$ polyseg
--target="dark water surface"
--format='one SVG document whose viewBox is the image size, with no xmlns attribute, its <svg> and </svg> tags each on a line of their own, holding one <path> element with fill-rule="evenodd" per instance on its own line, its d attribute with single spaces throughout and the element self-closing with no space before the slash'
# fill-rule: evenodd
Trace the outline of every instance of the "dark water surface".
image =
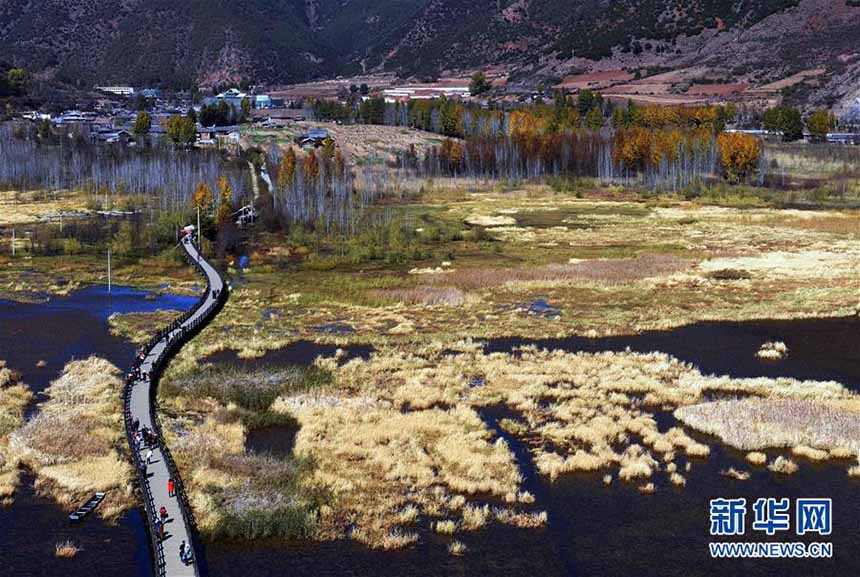
<svg viewBox="0 0 860 577">
<path fill-rule="evenodd" d="M 250 371 L 264 368 L 268 366 L 287 366 L 291 365 L 308 366 L 312 364 L 317 357 L 333 357 L 340 348 L 344 351 L 343 362 L 358 357 L 368 359 L 375 348 L 368 345 L 349 345 L 340 347 L 332 344 L 322 344 L 306 340 L 298 340 L 280 349 L 268 350 L 261 357 L 247 358 L 238 357 L 238 351 L 234 349 L 224 349 L 205 358 L 204 362 L 223 364 L 233 364 Z"/>
<path fill-rule="evenodd" d="M 39 393 L 57 376 L 69 360 L 85 358 L 93 354 L 103 357 L 122 368 L 128 365 L 134 356 L 134 344 L 110 335 L 107 320 L 112 313 L 147 312 L 162 309 L 184 310 L 192 305 L 196 298 L 163 294 L 155 295 L 125 287 L 113 287 L 110 296 L 105 285 L 78 290 L 67 297 L 52 298 L 45 303 L 25 304 L 0 299 L 0 359 L 6 360 L 9 367 L 22 373 L 23 379 L 36 394 L 36 402 L 43 400 Z M 24 475 L 13 505 L 0 510 L 0 576 L 24 577 L 77 575 L 86 576 L 150 576 L 152 565 L 144 526 L 139 510 L 132 510 L 122 517 L 115 526 L 104 523 L 94 515 L 78 525 L 69 524 L 66 513 L 50 500 L 34 495 L 32 475 Z M 69 539 L 82 549 L 74 559 L 57 559 L 54 554 L 55 545 Z M 36 367 L 40 360 L 45 362 L 45 367 Z"/>
<path fill-rule="evenodd" d="M 740 322 L 702 322 L 667 331 L 651 331 L 635 335 L 590 339 L 582 337 L 570 337 L 558 339 L 528 340 L 513 338 L 490 340 L 486 352 L 508 352 L 514 347 L 533 343 L 541 348 L 558 349 L 575 352 L 621 351 L 628 347 L 634 352 L 664 352 L 697 366 L 703 374 L 728 375 L 734 377 L 792 377 L 803 380 L 836 380 L 855 390 L 860 390 L 860 320 L 856 317 L 843 318 L 792 320 L 771 320 Z M 788 357 L 780 361 L 759 360 L 755 354 L 764 342 L 783 341 L 789 349 Z"/>
<path fill-rule="evenodd" d="M 42 391 L 59 373 L 69 360 L 85 358 L 93 354 L 103 357 L 122 368 L 130 364 L 134 354 L 134 346 L 129 342 L 110 335 L 107 318 L 113 313 L 150 312 L 158 310 L 185 310 L 193 305 L 197 298 L 165 294 L 152 294 L 126 287 L 113 287 L 110 296 L 106 286 L 93 286 L 73 292 L 67 297 L 53 297 L 46 303 L 21 303 L 0 299 L 0 359 L 7 361 L 7 366 L 22 373 L 24 381 L 36 393 Z M 36 367 L 40 360 L 45 362 L 45 367 Z"/>
<path fill-rule="evenodd" d="M 847 478 L 848 461 L 814 464 L 799 458 L 800 472 L 786 477 L 747 464 L 742 453 L 722 447 L 717 440 L 694 434 L 712 447 L 709 459 L 691 459 L 692 471 L 683 471 L 684 457 L 676 459 L 688 485 L 676 490 L 662 472 L 652 479 L 658 489 L 651 495 L 642 495 L 633 484 L 602 484 L 603 473 L 566 475 L 552 483 L 536 474 L 527 447 L 497 428 L 496 421 L 510 413 L 506 408 L 490 408 L 481 412 L 486 422 L 508 440 L 522 467 L 525 488 L 537 497 L 534 509 L 549 511 L 549 525 L 543 529 L 517 529 L 493 523 L 476 532 L 458 532 L 454 537 L 469 547 L 464 557 L 451 557 L 446 550 L 451 539 L 420 529 L 420 542 L 405 551 L 378 552 L 348 541 L 321 543 L 296 542 L 222 543 L 208 545 L 207 558 L 211 574 L 230 577 L 271 576 L 532 576 L 804 576 L 860 574 L 860 535 L 855 520 L 860 519 L 860 481 Z M 860 390 L 860 322 L 853 318 L 737 323 L 701 323 L 669 331 L 601 339 L 574 338 L 538 341 L 504 339 L 489 341 L 487 351 L 507 351 L 524 344 L 575 351 L 623 350 L 662 351 L 698 366 L 703 372 L 741 377 L 776 376 L 839 381 Z M 13 507 L 0 512 L 0 575 L 148 575 L 151 568 L 140 518 L 133 511 L 112 528 L 92 519 L 79 527 L 69 526 L 58 508 L 23 489 Z M 742 496 L 751 504 L 757 497 L 829 497 L 833 499 L 833 535 L 818 539 L 834 543 L 833 560 L 711 560 L 708 553 L 709 531 L 708 503 L 711 498 Z M 42 305 L 0 304 L 0 357 L 25 374 L 27 382 L 38 388 L 55 376 L 67 359 L 97 353 L 124 367 L 133 346 L 107 334 L 104 294 L 96 292 L 86 297 L 77 293 L 65 302 Z M 257 365 L 308 364 L 319 354 L 332 355 L 336 347 L 300 343 L 247 362 L 228 351 L 209 358 L 210 362 L 235 362 L 250 369 Z M 250 434 L 247 445 L 255 450 L 278 454 L 291 450 L 294 429 L 261 429 Z M 789 358 L 779 362 L 761 361 L 754 356 L 763 341 L 783 340 L 789 348 Z M 55 560 L 53 554 L 54 544 L 68 537 L 85 548 L 75 560 Z M 185 303 L 170 305 L 129 294 L 126 309 L 184 308 Z M 770 538 L 750 530 L 748 516 L 746 541 L 809 541 L 790 532 Z M 752 479 L 740 482 L 719 474 L 730 466 L 752 472 Z M 659 414 L 661 430 L 675 423 L 671 415 Z M 366 357 L 373 349 L 361 346 L 348 353 Z M 48 362 L 46 369 L 34 368 L 40 358 Z M 768 450 L 770 459 L 780 453 Z"/>
</svg>

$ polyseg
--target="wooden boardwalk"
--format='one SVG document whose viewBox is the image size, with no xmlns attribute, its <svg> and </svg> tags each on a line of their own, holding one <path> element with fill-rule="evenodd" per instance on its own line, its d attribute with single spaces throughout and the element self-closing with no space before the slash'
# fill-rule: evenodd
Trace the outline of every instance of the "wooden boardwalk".
<svg viewBox="0 0 860 577">
<path fill-rule="evenodd" d="M 130 377 L 127 381 L 125 399 L 125 421 L 128 440 L 139 479 L 151 541 L 156 575 L 160 577 L 200 577 L 204 571 L 200 568 L 199 545 L 193 517 L 177 470 L 168 449 L 162 442 L 156 395 L 158 380 L 170 357 L 188 340 L 217 314 L 227 297 L 224 282 L 218 271 L 201 256 L 189 235 L 179 243 L 189 260 L 205 278 L 207 283 L 206 292 L 194 307 L 171 325 L 159 331 L 142 350 L 143 359 L 135 359 L 141 375 L 149 375 L 148 379 Z M 159 442 L 153 447 L 150 462 L 143 467 L 149 449 L 145 447 L 136 451 L 133 427 L 136 420 L 141 430 L 145 427 L 154 432 Z M 155 523 L 161 507 L 166 508 L 167 514 L 163 540 L 156 534 Z M 180 546 L 183 541 L 193 552 L 193 562 L 185 563 L 180 557 Z M 173 479 L 175 490 L 173 494 L 168 493 L 168 479 Z"/>
</svg>

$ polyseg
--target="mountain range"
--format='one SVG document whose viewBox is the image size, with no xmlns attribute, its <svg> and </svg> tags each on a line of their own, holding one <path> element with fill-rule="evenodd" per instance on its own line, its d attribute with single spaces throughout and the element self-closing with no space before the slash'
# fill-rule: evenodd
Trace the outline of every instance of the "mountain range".
<svg viewBox="0 0 860 577">
<path fill-rule="evenodd" d="M 857 86 L 853 79 L 860 63 L 854 44 L 860 33 L 860 0 L 5 0 L 0 5 L 0 58 L 41 77 L 81 87 L 111 83 L 178 86 L 241 83 L 279 84 L 389 70 L 403 77 L 423 78 L 484 68 L 499 70 L 513 82 L 556 81 L 572 73 L 601 69 L 662 70 L 701 65 L 715 71 L 712 76 L 729 81 L 768 82 L 810 68 L 825 67 L 828 74 L 807 85 L 798 97 L 813 102 L 832 103 L 852 97 Z"/>
</svg>

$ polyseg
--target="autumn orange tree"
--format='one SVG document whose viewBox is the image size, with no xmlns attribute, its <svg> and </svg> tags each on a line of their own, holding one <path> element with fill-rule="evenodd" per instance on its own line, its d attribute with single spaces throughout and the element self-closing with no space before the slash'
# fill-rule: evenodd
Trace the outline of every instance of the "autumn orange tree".
<svg viewBox="0 0 860 577">
<path fill-rule="evenodd" d="M 628 170 L 641 170 L 649 160 L 651 155 L 651 131 L 645 128 L 635 126 L 630 128 L 616 131 L 613 141 L 612 152 L 613 161 L 617 164 L 623 164 Z"/>
<path fill-rule="evenodd" d="M 465 155 L 464 148 L 458 140 L 448 138 L 443 141 L 439 149 L 439 156 L 440 160 L 450 173 L 455 174 L 461 170 Z"/>
<path fill-rule="evenodd" d="M 279 189 L 283 190 L 295 183 L 297 160 L 294 150 L 290 147 L 283 156 L 279 165 L 278 175 L 277 180 Z"/>
<path fill-rule="evenodd" d="M 717 144 L 721 163 L 727 179 L 733 182 L 737 182 L 756 167 L 761 153 L 761 144 L 759 139 L 752 135 L 741 133 L 721 133 L 717 138 Z"/>
<path fill-rule="evenodd" d="M 210 187 L 206 183 L 201 181 L 196 188 L 193 197 L 194 206 L 204 212 L 211 210 L 214 200 L 213 193 Z"/>
<path fill-rule="evenodd" d="M 219 181 L 219 193 L 220 201 L 217 212 L 216 219 L 219 224 L 222 224 L 229 221 L 234 211 L 233 204 L 233 190 L 226 176 L 222 176 Z"/>
</svg>

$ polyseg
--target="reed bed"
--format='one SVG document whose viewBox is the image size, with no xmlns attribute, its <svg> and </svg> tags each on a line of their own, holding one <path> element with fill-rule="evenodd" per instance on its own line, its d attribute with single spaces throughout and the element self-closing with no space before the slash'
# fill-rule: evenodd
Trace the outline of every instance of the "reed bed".
<svg viewBox="0 0 860 577">
<path fill-rule="evenodd" d="M 768 469 L 774 472 L 786 475 L 790 475 L 796 472 L 799 467 L 795 462 L 782 456 L 777 456 L 772 462 L 768 464 Z"/>
<path fill-rule="evenodd" d="M 860 451 L 860 420 L 856 408 L 847 407 L 844 403 L 826 402 L 810 399 L 789 399 L 759 398 L 718 401 L 679 408 L 675 413 L 680 420 L 694 428 L 718 436 L 726 443 L 736 448 L 747 451 L 769 448 L 793 448 L 795 454 L 815 460 L 822 460 L 830 457 L 827 449 L 842 449 L 854 452 Z"/>
<path fill-rule="evenodd" d="M 107 491 L 108 495 L 97 511 L 104 518 L 114 520 L 134 503 L 131 488 L 132 471 L 128 463 L 121 404 L 122 384 L 119 370 L 106 360 L 96 357 L 68 362 L 61 374 L 45 391 L 49 399 L 39 405 L 39 411 L 22 427 L 10 435 L 9 446 L 18 459 L 36 474 L 36 490 L 51 497 L 66 509 L 71 509 L 95 491 Z"/>
<path fill-rule="evenodd" d="M 19 480 L 19 458 L 10 450 L 9 443 L 10 434 L 19 429 L 23 424 L 24 411 L 32 398 L 32 394 L 27 386 L 21 382 L 20 375 L 6 366 L 5 361 L 0 360 L 0 507 L 10 505 L 13 501 Z"/>
<path fill-rule="evenodd" d="M 453 287 L 422 286 L 409 289 L 391 289 L 376 292 L 381 298 L 390 299 L 405 304 L 411 305 L 432 306 L 447 306 L 458 307 L 463 305 L 466 300 L 466 296 L 460 289 Z"/>
<path fill-rule="evenodd" d="M 159 389 L 160 402 L 167 410 L 165 419 L 167 439 L 187 487 L 192 507 L 202 532 L 212 539 L 308 538 L 320 535 L 317 520 L 319 512 L 331 498 L 326 488 L 312 483 L 315 465 L 311 459 L 300 456 L 259 454 L 250 451 L 246 445 L 246 437 L 250 428 L 276 426 L 296 426 L 296 420 L 276 402 L 289 394 L 291 399 L 302 399 L 309 404 L 325 396 L 331 380 L 329 369 L 318 367 L 284 367 L 264 366 L 251 370 L 228 364 L 199 364 L 196 359 L 224 348 L 223 339 L 213 347 L 196 339 L 184 347 L 166 374 Z M 389 536 L 388 544 L 398 541 L 394 536 Z M 337 359 L 331 359 L 331 367 L 337 367 Z"/>
<path fill-rule="evenodd" d="M 462 510 L 462 530 L 474 530 L 493 518 L 489 507 L 468 502 L 479 495 L 493 495 L 500 500 L 509 493 L 517 493 L 521 480 L 514 457 L 504 441 L 493 437 L 475 411 L 466 407 L 425 410 L 403 413 L 389 406 L 357 410 L 347 404 L 328 408 L 292 409 L 301 426 L 296 441 L 295 454 L 313 459 L 317 466 L 311 483 L 326 486 L 334 496 L 333 504 L 320 515 L 320 529 L 323 535 L 335 536 L 342 533 L 344 519 L 352 519 L 358 529 L 350 532 L 350 537 L 375 548 L 389 548 L 398 541 L 389 536 L 405 529 L 398 524 L 414 520 L 422 514 L 428 517 L 445 517 L 458 510 Z M 447 533 L 457 529 L 455 520 L 442 518 L 433 524 L 437 532 Z M 405 507 L 415 510 L 405 520 L 402 514 Z"/>
<path fill-rule="evenodd" d="M 765 422 L 762 433 L 773 423 L 775 432 L 784 436 L 775 445 L 772 438 L 753 442 L 726 437 L 726 442 L 747 451 L 772 446 L 797 447 L 798 454 L 808 457 L 830 458 L 829 448 L 839 454 L 855 450 L 853 409 L 858 397 L 838 383 L 759 378 L 751 379 L 705 376 L 691 366 L 661 353 L 571 353 L 523 347 L 512 354 L 485 354 L 479 342 L 467 341 L 430 343 L 423 347 L 381 349 L 368 360 L 355 359 L 336 369 L 334 381 L 339 389 L 371 396 L 400 410 L 429 411 L 451 407 L 505 404 L 523 416 L 505 421 L 504 430 L 531 441 L 537 470 L 552 479 L 575 471 L 603 471 L 628 483 L 648 479 L 660 474 L 679 487 L 687 483 L 675 461 L 683 453 L 687 459 L 707 459 L 711 448 L 693 438 L 681 425 L 660 432 L 653 411 L 674 411 L 683 424 L 718 436 L 725 428 L 731 435 Z M 732 395 L 748 399 L 735 401 L 705 402 L 711 394 Z M 831 423 L 822 439 L 815 435 L 814 423 Z"/>
</svg>

